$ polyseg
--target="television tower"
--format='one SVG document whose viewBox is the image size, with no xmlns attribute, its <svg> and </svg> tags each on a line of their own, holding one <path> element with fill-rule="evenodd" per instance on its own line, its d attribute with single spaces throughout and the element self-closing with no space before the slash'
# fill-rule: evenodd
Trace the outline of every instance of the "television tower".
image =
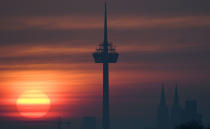
<svg viewBox="0 0 210 129">
<path fill-rule="evenodd" d="M 110 127 L 110 122 L 109 105 L 109 63 L 116 63 L 119 55 L 115 50 L 112 45 L 112 43 L 109 43 L 108 38 L 108 33 L 107 16 L 107 4 L 105 1 L 104 23 L 104 39 L 103 43 L 100 44 L 96 50 L 97 51 L 93 53 L 93 58 L 94 56 L 95 63 L 103 63 L 103 112 L 102 125 L 103 129 L 109 129 Z"/>
</svg>

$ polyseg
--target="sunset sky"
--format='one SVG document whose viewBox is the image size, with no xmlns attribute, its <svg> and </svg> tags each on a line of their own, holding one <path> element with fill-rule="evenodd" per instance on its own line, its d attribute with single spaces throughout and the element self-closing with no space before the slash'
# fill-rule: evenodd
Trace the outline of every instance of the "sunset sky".
<svg viewBox="0 0 210 129">
<path fill-rule="evenodd" d="M 94 63 L 92 55 L 97 45 L 103 41 L 103 24 L 104 0 L 0 0 L 0 113 L 0 119 L 11 119 L 20 120 L 24 119 L 18 111 L 16 103 L 18 97 L 26 91 L 31 90 L 38 90 L 47 94 L 51 101 L 51 107 L 44 119 L 52 119 L 60 116 L 66 119 L 81 118 L 85 116 L 92 116 L 101 117 L 102 103 L 102 65 Z M 161 84 L 165 82 L 166 90 L 167 102 L 170 108 L 173 98 L 173 90 L 177 81 L 179 87 L 181 103 L 184 108 L 184 101 L 188 99 L 196 99 L 205 124 L 210 122 L 210 78 L 210 14 L 210 0 L 113 0 L 109 2 L 109 40 L 113 42 L 120 54 L 119 63 L 110 65 L 110 75 L 111 115 L 114 124 L 121 120 L 130 123 L 141 123 L 140 127 L 151 126 L 155 126 L 157 108 L 159 101 Z"/>
</svg>

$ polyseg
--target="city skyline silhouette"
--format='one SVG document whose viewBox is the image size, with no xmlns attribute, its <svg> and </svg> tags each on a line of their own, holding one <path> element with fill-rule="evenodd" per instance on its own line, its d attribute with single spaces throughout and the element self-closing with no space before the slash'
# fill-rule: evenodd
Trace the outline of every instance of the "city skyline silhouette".
<svg viewBox="0 0 210 129">
<path fill-rule="evenodd" d="M 41 0 L 33 0 L 29 1 L 23 0 L 15 1 L 1 0 L 0 5 L 0 47 L 0 129 L 43 129 L 65 129 L 69 128 L 78 129 L 164 129 L 207 128 L 210 121 L 209 85 L 210 65 L 209 54 L 210 48 L 210 22 L 208 1 L 179 1 L 131 0 L 118 0 L 106 1 L 90 0 L 86 1 L 78 0 Z"/>
</svg>

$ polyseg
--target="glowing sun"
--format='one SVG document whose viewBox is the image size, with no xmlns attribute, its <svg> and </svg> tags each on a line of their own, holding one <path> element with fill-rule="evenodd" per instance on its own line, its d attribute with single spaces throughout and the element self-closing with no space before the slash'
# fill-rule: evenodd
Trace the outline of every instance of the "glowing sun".
<svg viewBox="0 0 210 129">
<path fill-rule="evenodd" d="M 16 103 L 18 110 L 21 115 L 21 116 L 29 118 L 40 118 L 45 116 L 48 112 L 50 108 L 51 102 L 50 104 L 50 100 L 46 94 L 40 91 L 34 90 L 24 92 L 17 100 Z"/>
</svg>

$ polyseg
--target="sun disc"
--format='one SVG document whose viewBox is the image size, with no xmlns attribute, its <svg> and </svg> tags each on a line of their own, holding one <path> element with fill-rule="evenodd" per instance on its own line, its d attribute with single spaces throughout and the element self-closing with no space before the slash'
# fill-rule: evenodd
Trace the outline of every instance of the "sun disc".
<svg viewBox="0 0 210 129">
<path fill-rule="evenodd" d="M 49 110 L 51 105 L 49 97 L 44 93 L 40 91 L 34 90 L 24 92 L 17 100 L 16 103 L 18 110 L 21 115 L 21 116 L 29 118 L 40 118 L 45 116 Z"/>
</svg>

